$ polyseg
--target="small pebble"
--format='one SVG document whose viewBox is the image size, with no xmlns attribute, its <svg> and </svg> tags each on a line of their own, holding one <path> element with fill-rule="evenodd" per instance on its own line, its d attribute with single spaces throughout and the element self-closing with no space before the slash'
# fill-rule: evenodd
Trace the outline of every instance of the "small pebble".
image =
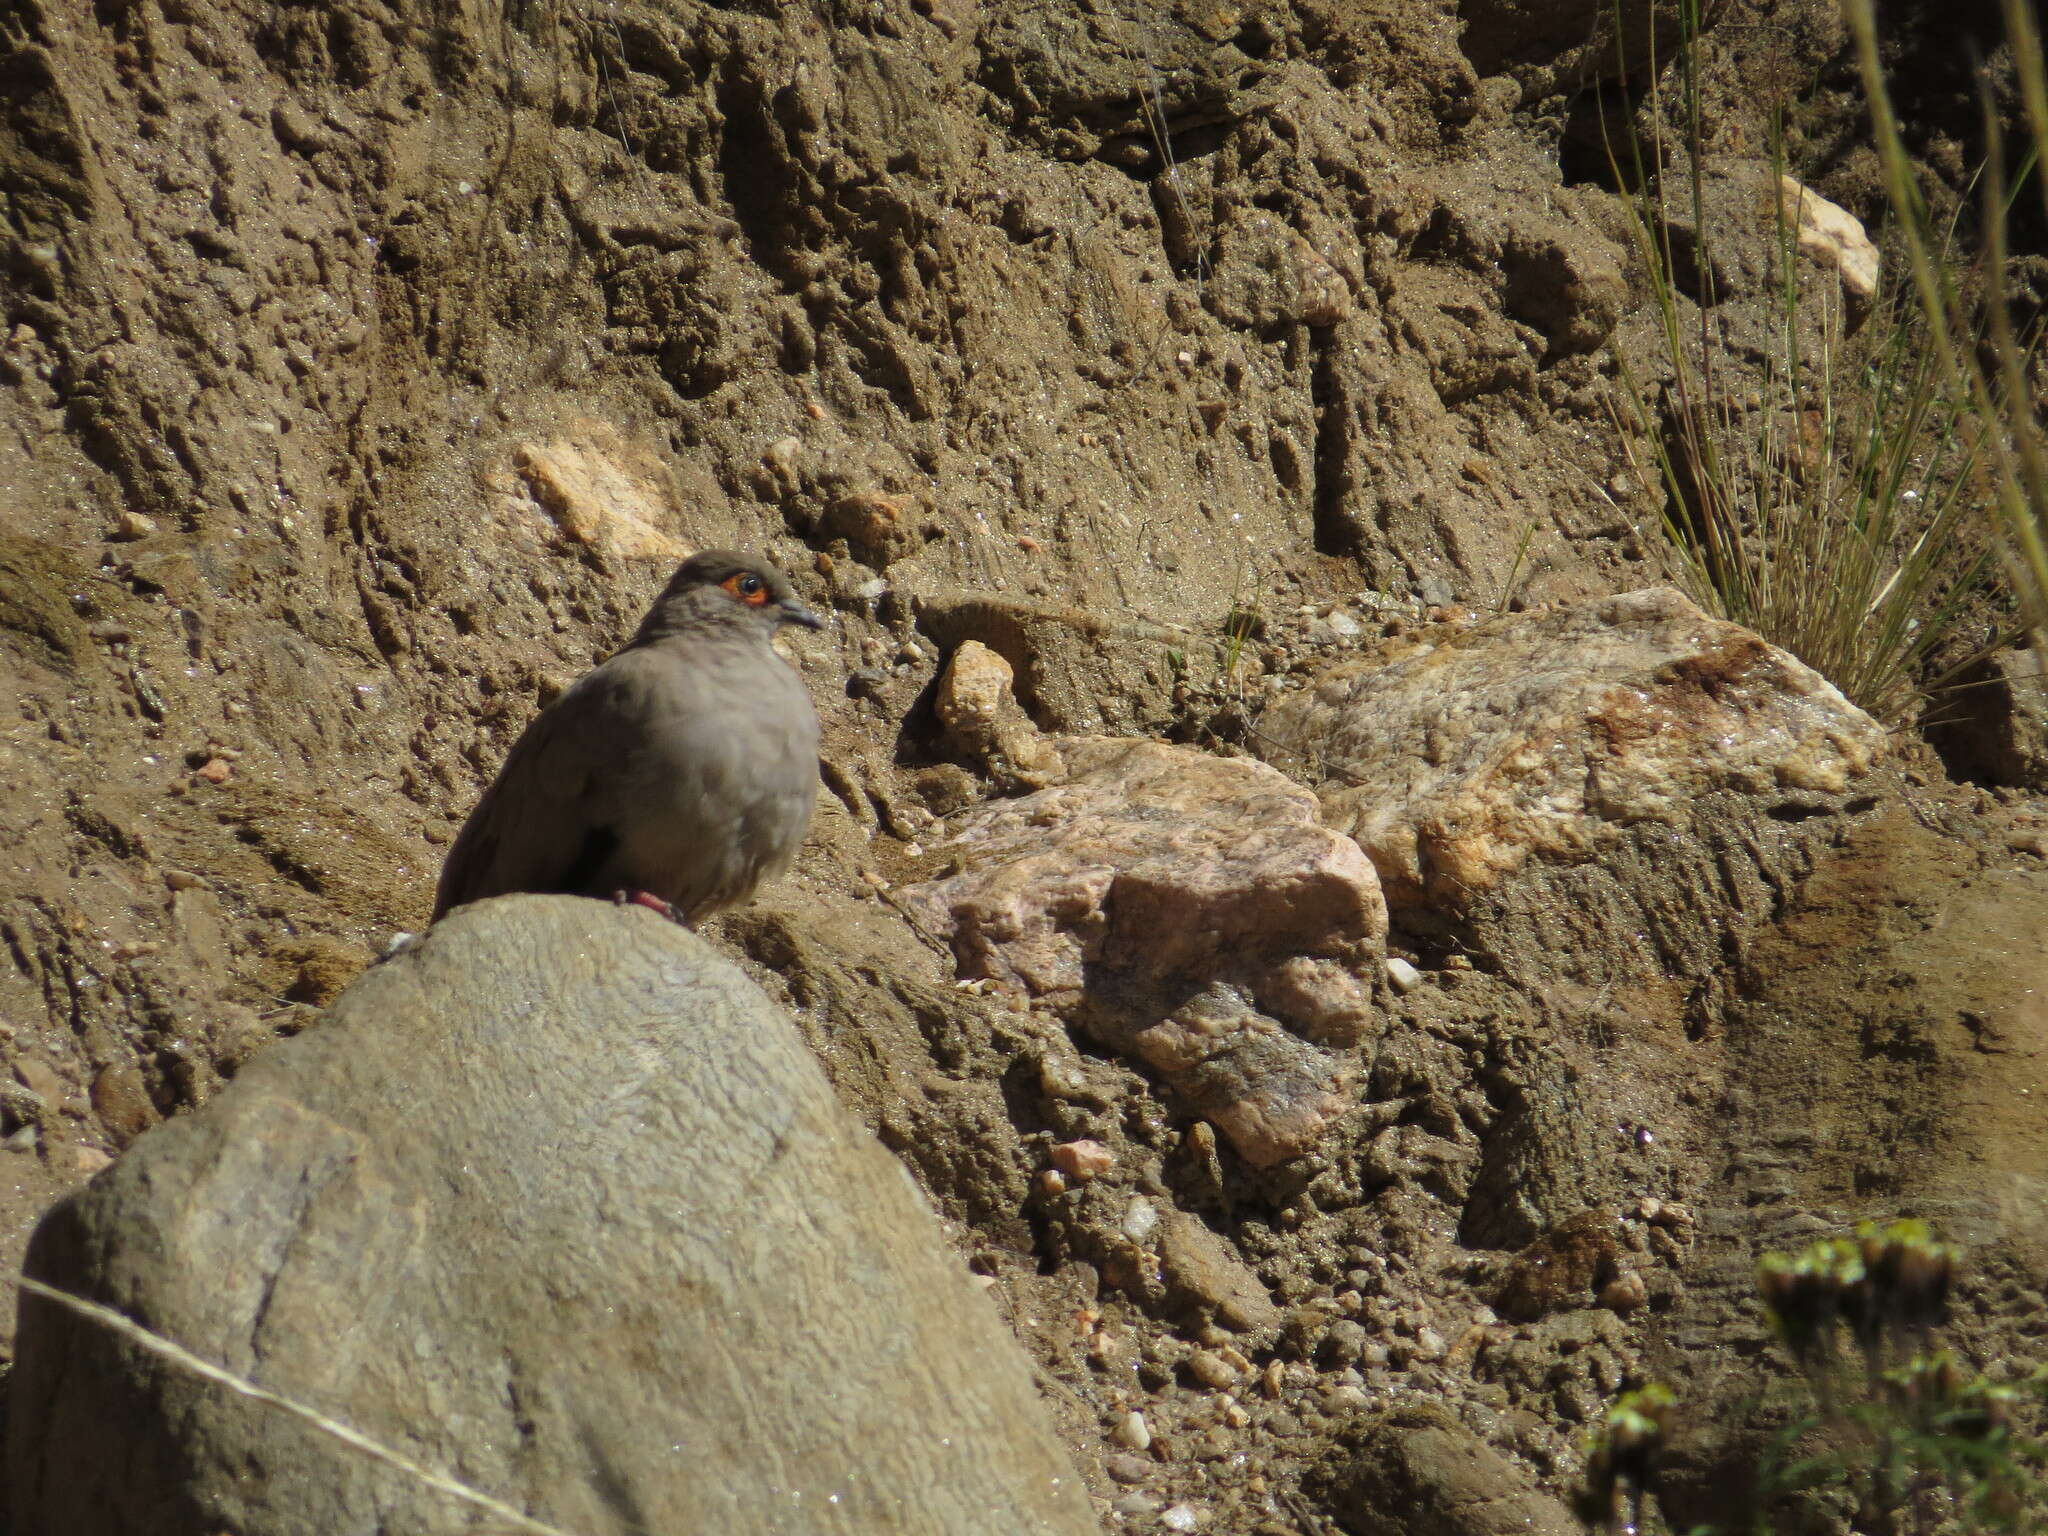
<svg viewBox="0 0 2048 1536">
<path fill-rule="evenodd" d="M 1598 1299 L 1600 1305 L 1618 1314 L 1625 1314 L 1639 1310 L 1648 1303 L 1647 1286 L 1640 1275 L 1631 1269 L 1618 1275 L 1601 1288 Z"/>
<path fill-rule="evenodd" d="M 1219 1352 L 1210 1350 L 1196 1350 L 1190 1354 L 1186 1362 L 1189 1373 L 1197 1382 L 1206 1387 L 1219 1390 L 1234 1386 L 1240 1378 L 1240 1373 Z"/>
<path fill-rule="evenodd" d="M 1159 1521 L 1162 1528 L 1180 1532 L 1191 1532 L 1197 1530 L 1206 1517 L 1206 1513 L 1191 1503 L 1181 1502 L 1169 1507 L 1160 1514 Z"/>
<path fill-rule="evenodd" d="M 1422 973 L 1410 962 L 1399 957 L 1389 957 L 1385 963 L 1385 971 L 1390 983 L 1398 993 L 1407 994 L 1422 983 Z"/>
<path fill-rule="evenodd" d="M 35 1149 L 39 1138 L 39 1128 L 33 1123 L 23 1125 L 0 1141 L 0 1148 L 10 1151 L 31 1151 Z"/>
<path fill-rule="evenodd" d="M 79 1172 L 89 1176 L 112 1164 L 113 1158 L 107 1153 L 97 1148 L 86 1146 L 79 1146 L 74 1149 L 75 1164 Z"/>
<path fill-rule="evenodd" d="M 1042 1193 L 1048 1196 L 1056 1196 L 1064 1193 L 1068 1186 L 1067 1178 L 1058 1169 L 1046 1169 L 1039 1174 L 1037 1182 Z"/>
<path fill-rule="evenodd" d="M 1052 1148 L 1051 1156 L 1056 1170 L 1078 1182 L 1087 1182 L 1111 1169 L 1116 1161 L 1114 1153 L 1098 1141 L 1083 1139 L 1056 1145 Z"/>
<path fill-rule="evenodd" d="M 1134 1244 L 1143 1244 L 1157 1228 L 1159 1223 L 1159 1214 L 1152 1202 L 1143 1198 L 1134 1198 L 1126 1208 L 1120 1226 L 1121 1235 Z"/>
<path fill-rule="evenodd" d="M 216 785 L 224 784 L 232 774 L 232 768 L 226 760 L 217 756 L 208 759 L 202 766 L 195 770 L 196 776 Z"/>
<path fill-rule="evenodd" d="M 1333 1323 L 1324 1335 L 1321 1352 L 1332 1364 L 1345 1365 L 1360 1358 L 1365 1349 L 1369 1336 L 1360 1324 L 1347 1320 Z"/>
<path fill-rule="evenodd" d="M 143 514 L 130 510 L 122 513 L 107 536 L 110 542 L 126 542 L 144 539 L 157 532 L 157 525 L 154 520 Z"/>
<path fill-rule="evenodd" d="M 1016 540 L 1017 547 L 1022 551 L 1028 553 L 1036 553 L 1040 551 L 1042 546 L 1038 540 L 1027 535 L 1019 535 Z"/>
<path fill-rule="evenodd" d="M 1112 1480 L 1128 1485 L 1142 1483 L 1150 1475 L 1153 1464 L 1144 1457 L 1127 1453 L 1117 1453 L 1105 1458 L 1104 1469 Z"/>
<path fill-rule="evenodd" d="M 204 878 L 185 870 L 173 867 L 168 867 L 163 871 L 165 883 L 170 890 L 181 891 L 205 887 Z"/>
<path fill-rule="evenodd" d="M 1112 1426 L 1109 1437 L 1129 1451 L 1140 1452 L 1150 1449 L 1152 1437 L 1142 1412 L 1132 1411 L 1121 1416 Z"/>
</svg>

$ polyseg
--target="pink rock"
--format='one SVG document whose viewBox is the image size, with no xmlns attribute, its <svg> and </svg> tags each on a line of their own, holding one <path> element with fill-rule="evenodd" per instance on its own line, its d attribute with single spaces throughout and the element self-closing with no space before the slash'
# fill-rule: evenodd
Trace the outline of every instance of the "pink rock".
<svg viewBox="0 0 2048 1536">
<path fill-rule="evenodd" d="M 1318 824 L 1316 798 L 1264 764 L 1154 743 L 1094 738 L 1061 739 L 1069 781 L 1023 798 L 979 807 L 955 819 L 946 846 L 965 866 L 960 873 L 898 893 L 926 926 L 951 942 L 962 976 L 1003 979 L 1056 1004 L 1106 1044 L 1135 1055 L 1160 1072 L 1196 1112 L 1216 1122 L 1246 1159 L 1262 1167 L 1298 1155 L 1351 1103 L 1356 1062 L 1347 1051 L 1366 1031 L 1387 916 L 1373 867 L 1353 841 Z"/>
<path fill-rule="evenodd" d="M 1085 1182 L 1105 1173 L 1114 1166 L 1116 1160 L 1113 1152 L 1100 1142 L 1088 1138 L 1055 1145 L 1051 1151 L 1051 1158 L 1055 1168 L 1068 1177 L 1080 1182 Z"/>
</svg>

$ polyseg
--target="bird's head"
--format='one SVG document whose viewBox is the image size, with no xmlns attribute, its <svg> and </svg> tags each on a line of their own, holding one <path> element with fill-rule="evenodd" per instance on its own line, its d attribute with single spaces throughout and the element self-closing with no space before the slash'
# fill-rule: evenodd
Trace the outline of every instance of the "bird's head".
<svg viewBox="0 0 2048 1536">
<path fill-rule="evenodd" d="M 706 624 L 752 626 L 766 637 L 787 624 L 821 630 L 825 621 L 799 599 L 786 574 L 749 554 L 712 549 L 693 556 L 679 567 L 644 619 L 635 641 L 646 641 Z"/>
</svg>

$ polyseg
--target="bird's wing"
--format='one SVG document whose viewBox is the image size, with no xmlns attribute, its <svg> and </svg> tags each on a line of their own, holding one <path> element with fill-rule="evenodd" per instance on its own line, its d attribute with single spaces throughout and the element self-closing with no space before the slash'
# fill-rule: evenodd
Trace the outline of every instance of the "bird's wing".
<svg viewBox="0 0 2048 1536">
<path fill-rule="evenodd" d="M 623 749 L 620 689 L 608 662 L 573 687 L 528 725 L 459 834 L 444 865 L 437 891 L 435 918 L 465 903 L 508 892 L 575 889 L 608 859 L 614 834 L 607 776 Z"/>
</svg>

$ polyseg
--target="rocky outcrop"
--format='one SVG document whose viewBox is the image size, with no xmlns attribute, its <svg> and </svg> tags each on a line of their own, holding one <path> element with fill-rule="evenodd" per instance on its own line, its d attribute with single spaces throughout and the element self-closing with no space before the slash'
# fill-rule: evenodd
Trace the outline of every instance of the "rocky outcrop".
<svg viewBox="0 0 2048 1536">
<path fill-rule="evenodd" d="M 1437 1405 L 1419 1402 L 1375 1417 L 1356 1434 L 1353 1456 L 1332 1471 L 1330 1507 L 1344 1529 L 1359 1536 L 1569 1536 L 1582 1529 L 1561 1504 L 1537 1492 L 1499 1455 Z"/>
<path fill-rule="evenodd" d="M 1322 673 L 1310 688 L 1275 705 L 1261 721 L 1261 752 L 1319 788 L 1327 821 L 1355 836 L 1373 860 L 1392 906 L 1461 909 L 1535 857 L 1566 864 L 1590 859 L 1645 822 L 1685 830 L 1704 796 L 1729 791 L 1789 818 L 1838 803 L 1884 751 L 1884 731 L 1817 673 L 1738 626 L 1710 619 L 1674 590 L 1659 588 L 1480 622 L 1451 622 L 1389 640 L 1372 652 Z"/>
<path fill-rule="evenodd" d="M 1262 1167 L 1301 1153 L 1349 1102 L 1353 1063 L 1348 1053 L 1367 1033 L 1385 908 L 1372 869 L 1353 842 L 1316 824 L 1315 799 L 1266 766 L 1153 743 L 1069 737 L 1060 747 L 1073 776 L 1066 784 L 966 813 L 952 821 L 937 850 L 957 857 L 958 872 L 904 889 L 905 907 L 952 948 L 963 977 L 995 980 L 1068 1012 L 1098 1039 L 1158 1070 L 1188 1106 L 1216 1122 L 1246 1158 Z"/>
<path fill-rule="evenodd" d="M 355 985 L 318 1028 L 266 1054 L 204 1110 L 163 1127 L 41 1225 L 27 1267 L 41 1280 L 113 1306 L 215 1362 L 568 1530 L 1081 1532 L 1095 1529 L 1080 1483 L 1042 1418 L 1022 1355 L 955 1259 L 900 1168 L 840 1108 L 789 1021 L 700 940 L 649 915 L 566 898 L 513 898 L 465 911 Z M 450 1518 L 444 1495 L 212 1385 L 175 1373 L 45 1301 L 24 1305 L 8 1420 L 13 1529 L 25 1536 L 429 1529 Z"/>
</svg>

